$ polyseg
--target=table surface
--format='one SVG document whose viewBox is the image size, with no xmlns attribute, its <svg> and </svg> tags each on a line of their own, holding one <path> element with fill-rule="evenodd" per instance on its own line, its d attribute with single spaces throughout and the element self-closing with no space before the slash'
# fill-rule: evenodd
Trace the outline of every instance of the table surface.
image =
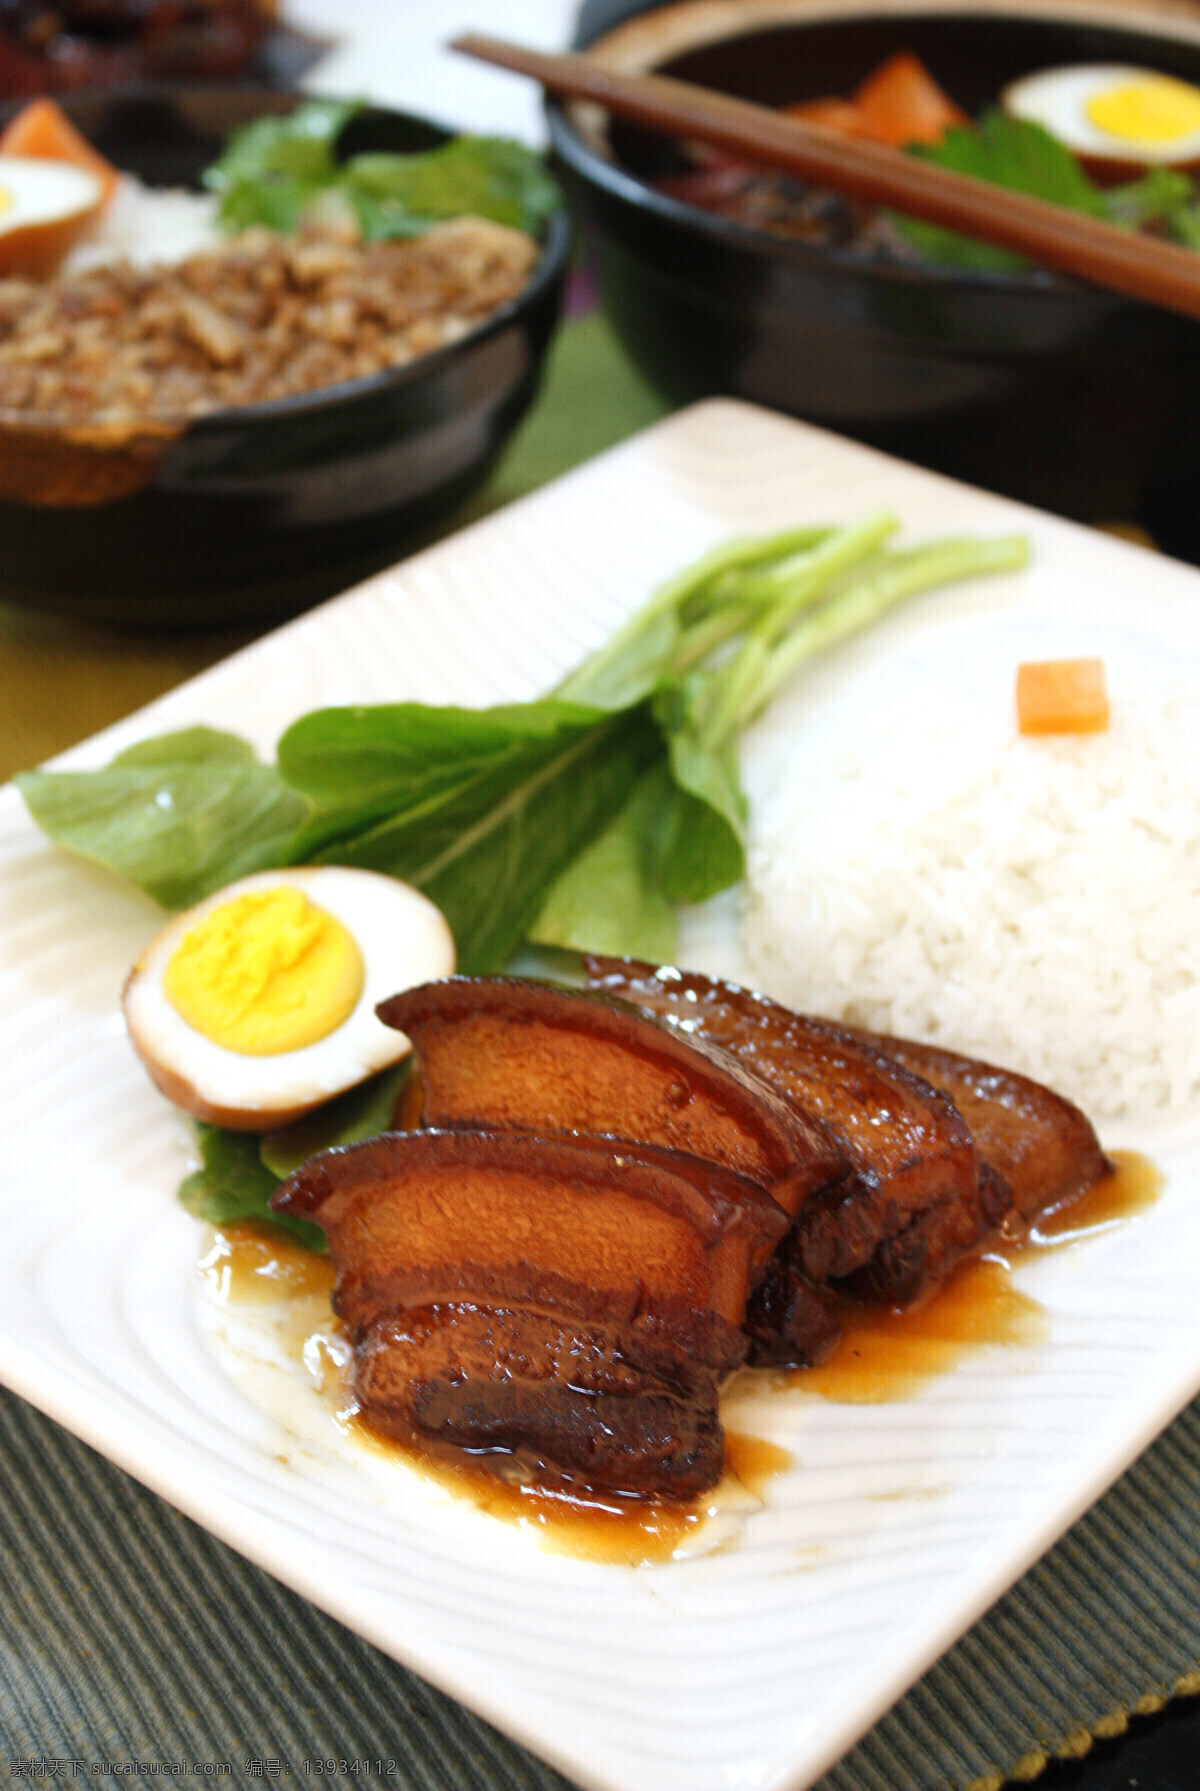
<svg viewBox="0 0 1200 1791">
<path fill-rule="evenodd" d="M 0 1623 L 0 1776 L 24 1777 L 154 1760 L 237 1760 L 241 1777 L 296 1776 L 327 1754 L 397 1761 L 392 1773 L 361 1775 L 357 1782 L 445 1791 L 470 1786 L 566 1791 L 564 1779 L 237 1557 L 21 1401 L 0 1392 L 0 1554 L 6 1581 Z M 1185 1695 L 1200 1691 L 1200 1402 L 1186 1412 L 1116 1487 L 824 1780 L 820 1791 L 989 1791 L 1040 1775 L 1046 1791 L 1167 1791 L 1200 1783 L 1200 1701 Z M 541 140 L 540 104 L 519 82 L 451 56 L 441 45 L 467 25 L 550 47 L 567 43 L 574 7 L 565 0 L 481 0 L 466 9 L 416 0 L 291 0 L 288 21 L 339 39 L 305 86 L 412 106 L 453 123 Z M 223 657 L 247 636 L 122 635 L 17 611 L 0 596 L 0 776 L 42 761 Z M 499 506 L 655 419 L 664 408 L 634 372 L 598 316 L 570 318 L 551 354 L 541 396 L 483 490 L 447 527 Z"/>
</svg>

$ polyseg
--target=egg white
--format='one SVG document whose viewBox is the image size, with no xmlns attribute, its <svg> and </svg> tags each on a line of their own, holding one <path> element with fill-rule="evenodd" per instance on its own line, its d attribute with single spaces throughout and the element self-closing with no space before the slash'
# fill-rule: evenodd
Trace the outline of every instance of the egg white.
<svg viewBox="0 0 1200 1791">
<path fill-rule="evenodd" d="M 150 942 L 127 978 L 122 1003 L 129 1037 L 156 1087 L 178 1106 L 200 1118 L 235 1130 L 265 1130 L 287 1123 L 409 1054 L 408 1038 L 379 1021 L 374 1010 L 390 994 L 454 972 L 454 942 L 442 912 L 413 887 L 380 873 L 336 866 L 313 866 L 258 873 L 235 882 L 174 918 Z M 171 1004 L 162 988 L 165 968 L 185 934 L 215 908 L 244 893 L 293 886 L 341 923 L 357 942 L 364 964 L 363 989 L 351 1014 L 325 1037 L 301 1048 L 266 1056 L 245 1055 L 217 1044 L 192 1027 Z"/>
<path fill-rule="evenodd" d="M 1145 142 L 1099 128 L 1087 115 L 1086 105 L 1101 93 L 1154 79 L 1162 72 L 1123 65 L 1078 65 L 1070 67 L 1042 70 L 1014 82 L 1003 91 L 1000 102 L 1003 109 L 1013 115 L 1038 124 L 1077 155 L 1129 165 L 1131 169 L 1151 165 L 1184 166 L 1200 160 L 1200 129 L 1162 141 Z"/>
<path fill-rule="evenodd" d="M 101 207 L 105 192 L 97 175 L 88 169 L 59 160 L 0 155 L 0 271 L 42 274 L 63 255 Z"/>
</svg>

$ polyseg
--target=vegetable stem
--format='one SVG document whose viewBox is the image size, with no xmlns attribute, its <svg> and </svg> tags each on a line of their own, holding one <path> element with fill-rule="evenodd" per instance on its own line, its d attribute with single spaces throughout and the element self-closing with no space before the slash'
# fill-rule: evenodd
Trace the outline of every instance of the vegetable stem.
<svg viewBox="0 0 1200 1791">
<path fill-rule="evenodd" d="M 859 573 L 820 608 L 804 617 L 761 661 L 758 679 L 739 688 L 740 702 L 727 721 L 727 734 L 737 733 L 759 715 L 784 682 L 804 661 L 870 626 L 894 605 L 919 591 L 967 577 L 1016 569 L 1027 563 L 1028 548 L 1024 538 L 1014 536 L 991 539 L 951 538 L 892 555 Z"/>
<path fill-rule="evenodd" d="M 648 599 L 602 646 L 590 654 L 548 693 L 551 697 L 603 707 L 618 706 L 649 694 L 662 677 L 681 670 L 676 654 L 687 606 L 700 603 L 713 631 L 707 645 L 689 647 L 685 664 L 692 664 L 738 629 L 739 615 L 727 613 L 726 605 L 733 601 L 740 607 L 748 598 L 738 582 L 730 586 L 726 576 L 815 548 L 833 532 L 827 527 L 806 526 L 763 537 L 737 536 L 718 545 L 657 587 Z"/>
<path fill-rule="evenodd" d="M 756 693 L 766 673 L 774 644 L 784 637 L 798 615 L 823 598 L 834 579 L 869 557 L 900 525 L 892 512 L 880 511 L 833 533 L 808 551 L 790 555 L 770 573 L 744 581 L 752 596 L 771 596 L 747 632 L 738 653 L 709 682 L 701 702 L 699 725 L 701 737 L 712 750 L 735 734 L 745 713 L 757 711 Z"/>
</svg>

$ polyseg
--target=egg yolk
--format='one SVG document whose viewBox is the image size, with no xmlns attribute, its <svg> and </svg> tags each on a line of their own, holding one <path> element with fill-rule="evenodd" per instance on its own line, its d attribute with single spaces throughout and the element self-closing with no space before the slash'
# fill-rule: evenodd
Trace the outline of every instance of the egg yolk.
<svg viewBox="0 0 1200 1791">
<path fill-rule="evenodd" d="M 284 886 L 245 893 L 214 908 L 186 933 L 165 967 L 163 986 L 168 999 L 182 1018 L 212 1042 L 239 1053 L 261 1057 L 299 1049 L 325 1037 L 344 1021 L 358 1001 L 365 977 L 360 949 L 345 927 L 294 887 Z"/>
<path fill-rule="evenodd" d="M 1166 143 L 1200 129 L 1200 90 L 1167 76 L 1111 88 L 1090 98 L 1085 108 L 1087 116 L 1096 127 L 1126 141 Z"/>
</svg>

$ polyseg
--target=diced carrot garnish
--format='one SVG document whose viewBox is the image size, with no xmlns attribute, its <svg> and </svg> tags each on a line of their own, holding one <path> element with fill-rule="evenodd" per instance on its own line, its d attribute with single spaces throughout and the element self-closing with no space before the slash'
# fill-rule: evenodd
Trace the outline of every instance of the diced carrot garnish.
<svg viewBox="0 0 1200 1791">
<path fill-rule="evenodd" d="M 875 140 L 895 146 L 939 141 L 949 127 L 970 124 L 970 118 L 945 94 L 923 63 L 910 52 L 900 52 L 888 59 L 864 81 L 853 96 L 853 104 Z"/>
<path fill-rule="evenodd" d="M 105 199 L 110 198 L 120 179 L 119 171 L 90 145 L 53 100 L 39 97 L 21 109 L 0 134 L 0 154 L 70 162 L 89 170 L 100 180 Z"/>
<path fill-rule="evenodd" d="M 1109 705 L 1106 692 L 1103 660 L 1095 658 L 1021 663 L 1017 671 L 1016 694 L 1019 731 L 1027 735 L 1103 732 L 1109 725 Z"/>
</svg>

